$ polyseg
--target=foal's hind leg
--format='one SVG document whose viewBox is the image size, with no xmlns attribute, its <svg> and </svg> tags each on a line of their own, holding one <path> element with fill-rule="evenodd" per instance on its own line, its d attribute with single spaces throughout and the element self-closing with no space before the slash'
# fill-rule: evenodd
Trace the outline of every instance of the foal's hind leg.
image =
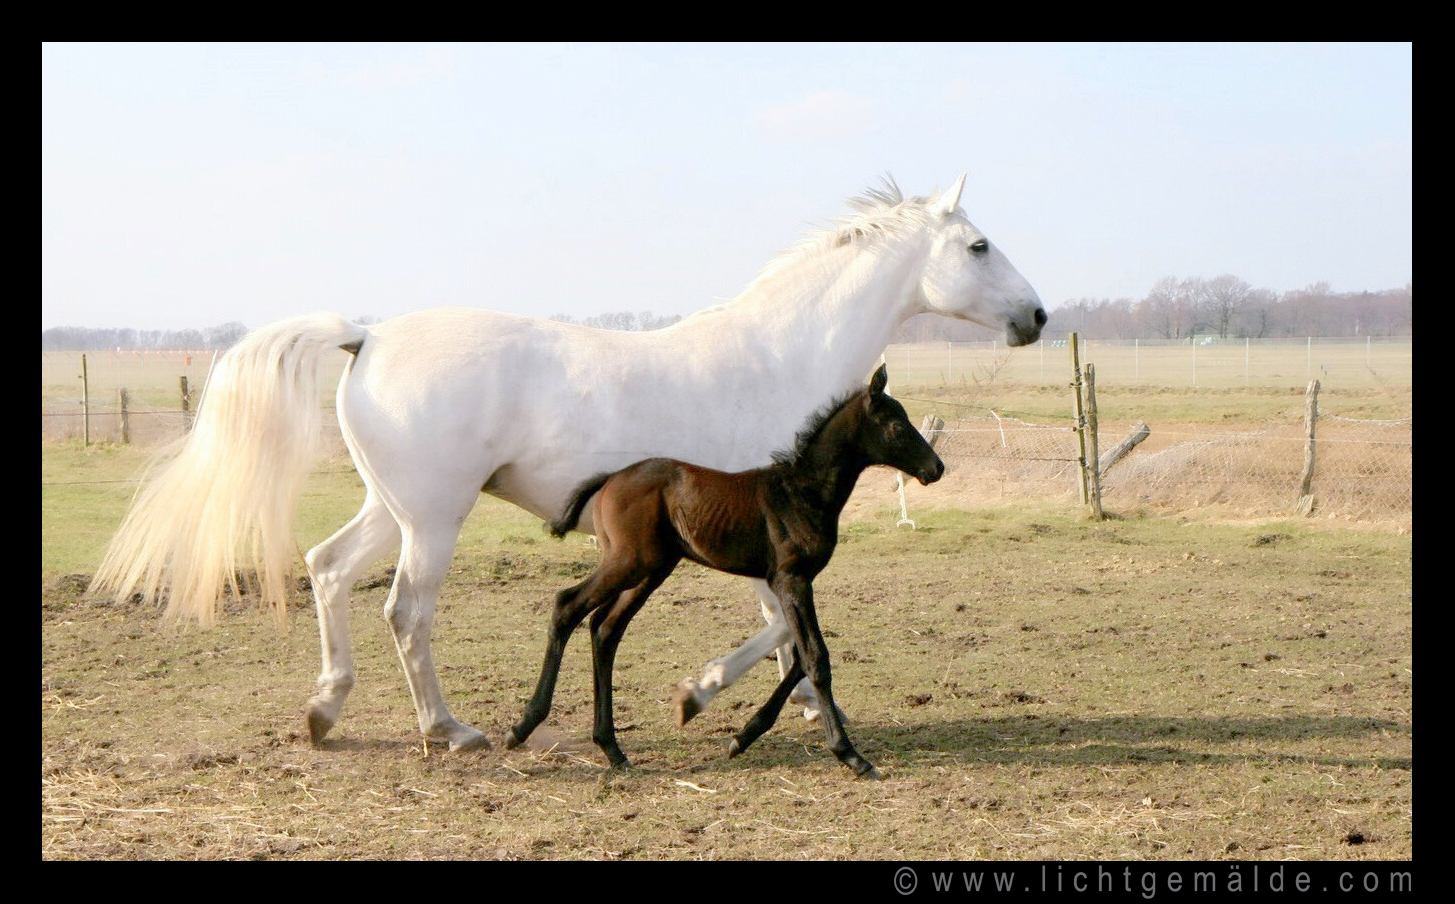
<svg viewBox="0 0 1455 904">
<path fill-rule="evenodd" d="M 309 701 L 306 713 L 311 742 L 318 745 L 336 722 L 355 678 L 348 622 L 350 588 L 371 564 L 398 547 L 400 542 L 398 525 L 374 492 L 369 491 L 361 510 L 348 524 L 306 554 L 305 559 L 315 598 L 321 638 L 322 669 L 318 679 L 319 692 Z"/>
<path fill-rule="evenodd" d="M 674 559 L 657 568 L 641 583 L 621 593 L 611 606 L 597 610 L 591 620 L 593 652 L 593 677 L 595 713 L 593 739 L 606 754 L 613 767 L 623 767 L 631 765 L 617 744 L 614 723 L 612 688 L 615 655 L 627 625 L 655 589 L 662 583 L 675 567 L 678 560 Z"/>
<path fill-rule="evenodd" d="M 590 610 L 591 597 L 586 592 L 595 580 L 594 576 L 585 581 L 558 594 L 553 610 L 548 636 L 545 657 L 535 692 L 525 708 L 521 720 L 507 733 L 506 748 L 514 748 L 525 742 L 549 713 L 563 653 L 571 634 Z"/>
<path fill-rule="evenodd" d="M 645 571 L 632 556 L 609 550 L 595 571 L 585 581 L 558 594 L 552 612 L 544 661 L 534 694 L 526 706 L 521 720 L 507 734 L 506 747 L 513 748 L 523 744 L 549 713 L 563 653 L 571 634 L 587 614 L 609 604 L 615 604 L 624 593 L 623 588 L 630 588 L 642 582 Z"/>
</svg>

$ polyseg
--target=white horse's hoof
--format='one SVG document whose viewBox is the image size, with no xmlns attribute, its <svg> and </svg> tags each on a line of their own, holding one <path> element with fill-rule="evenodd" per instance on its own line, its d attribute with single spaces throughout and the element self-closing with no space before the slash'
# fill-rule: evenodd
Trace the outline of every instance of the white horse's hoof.
<svg viewBox="0 0 1455 904">
<path fill-rule="evenodd" d="M 484 734 L 470 726 L 452 720 L 451 722 L 425 734 L 428 739 L 438 741 L 447 741 L 450 752 L 460 752 L 491 749 L 491 744 Z"/>
<path fill-rule="evenodd" d="M 306 717 L 309 731 L 310 743 L 315 747 L 319 747 L 336 720 L 327 715 L 321 706 L 312 705 L 307 708 Z"/>
<path fill-rule="evenodd" d="M 676 716 L 676 720 L 679 727 L 683 726 L 694 717 L 701 712 L 703 707 L 696 697 L 696 683 L 690 679 L 679 684 L 674 694 L 673 700 Z"/>
<path fill-rule="evenodd" d="M 493 746 L 483 733 L 472 730 L 473 735 L 459 741 L 452 740 L 449 745 L 449 749 L 453 752 L 463 752 L 479 750 L 489 750 Z"/>
<path fill-rule="evenodd" d="M 803 718 L 810 722 L 816 722 L 820 721 L 822 713 L 820 708 L 816 706 L 806 706 L 803 711 Z M 841 724 L 845 725 L 849 724 L 850 720 L 841 708 L 837 708 Z"/>
</svg>

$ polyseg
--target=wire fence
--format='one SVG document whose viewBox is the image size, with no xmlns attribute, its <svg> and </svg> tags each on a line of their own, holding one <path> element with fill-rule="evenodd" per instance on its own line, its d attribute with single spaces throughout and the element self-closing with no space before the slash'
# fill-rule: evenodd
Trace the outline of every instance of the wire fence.
<svg viewBox="0 0 1455 904">
<path fill-rule="evenodd" d="M 1169 429 L 1154 427 L 1132 452 L 1100 473 L 1103 504 L 1112 510 L 1140 506 L 1179 511 L 1211 507 L 1253 518 L 1292 514 L 1300 504 L 1307 438 L 1303 423 L 1287 423 L 1244 432 L 1217 431 L 1194 425 L 1180 425 Z M 947 416 L 936 447 L 946 465 L 946 487 L 937 494 L 965 504 L 1023 499 L 1057 500 L 1076 505 L 1079 494 L 1079 447 L 1074 422 L 1041 424 L 993 415 L 962 414 Z M 1374 420 L 1320 414 L 1315 431 L 1315 462 L 1311 487 L 1315 514 L 1364 521 L 1406 521 L 1412 517 L 1412 419 Z M 1099 445 L 1103 453 L 1145 424 L 1099 424 Z"/>
<path fill-rule="evenodd" d="M 1176 340 L 1080 340 L 1082 363 L 1093 363 L 1103 385 L 1148 386 L 1220 389 L 1265 387 L 1301 389 L 1309 380 L 1317 379 L 1329 390 L 1372 386 L 1410 387 L 1412 380 L 1412 341 L 1410 337 L 1259 339 L 1219 339 L 1213 336 Z M 954 386 L 999 381 L 1030 385 L 1061 385 L 1066 381 L 1067 340 L 1045 337 L 1031 346 L 1011 350 L 1001 342 L 925 342 L 890 346 L 884 356 L 896 386 Z"/>
<path fill-rule="evenodd" d="M 1307 436 L 1301 419 L 1239 432 L 1219 431 L 1202 424 L 1153 424 L 1148 438 L 1102 474 L 1102 499 L 1108 508 L 1142 505 L 1179 511 L 1215 505 L 1250 517 L 1289 514 L 1299 502 Z M 155 447 L 185 434 L 212 361 L 212 353 L 100 353 L 47 353 L 42 354 L 42 441 L 118 442 Z M 937 497 L 970 504 L 999 499 L 1078 500 L 1078 439 L 1073 418 L 1043 418 L 1041 423 L 1005 415 L 992 401 L 971 409 L 950 402 L 924 399 L 945 422 L 937 447 L 948 468 Z M 1095 361 L 1099 390 L 1105 398 L 1123 385 L 1167 385 L 1152 379 L 1192 379 L 1193 353 L 1204 382 L 1243 367 L 1242 379 L 1252 379 L 1255 360 L 1261 384 L 1302 388 L 1312 360 L 1321 361 L 1313 370 L 1325 388 L 1359 380 L 1385 386 L 1408 386 L 1412 371 L 1409 339 L 1359 342 L 1327 340 L 1263 343 L 1255 356 L 1253 343 L 1245 343 L 1241 359 L 1203 347 L 1082 342 L 1082 361 Z M 1412 418 L 1373 420 L 1319 410 L 1312 488 L 1317 514 L 1368 520 L 1412 518 Z M 885 354 L 896 395 L 907 400 L 914 388 L 975 383 L 979 388 L 1040 383 L 1065 390 L 1070 370 L 1065 348 L 1054 340 L 1011 352 L 993 343 L 945 343 L 891 346 Z M 332 408 L 332 379 L 319 403 L 325 411 L 327 455 L 346 454 Z M 1101 422 L 1098 442 L 1103 453 L 1132 431 L 1135 424 Z M 125 410 L 120 403 L 122 387 L 128 389 Z"/>
</svg>

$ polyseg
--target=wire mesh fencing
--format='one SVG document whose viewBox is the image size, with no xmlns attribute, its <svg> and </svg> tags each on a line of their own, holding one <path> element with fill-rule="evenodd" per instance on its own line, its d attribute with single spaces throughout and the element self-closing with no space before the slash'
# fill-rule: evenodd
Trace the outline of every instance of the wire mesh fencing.
<svg viewBox="0 0 1455 904">
<path fill-rule="evenodd" d="M 1298 509 L 1309 442 L 1303 423 L 1286 423 L 1246 432 L 1217 431 L 1193 425 L 1149 429 L 1147 437 L 1122 458 L 1101 471 L 1101 497 L 1108 510 L 1138 506 L 1177 511 L 1211 507 L 1250 517 L 1290 515 Z M 1074 422 L 1041 424 L 997 416 L 959 413 L 946 420 L 935 445 L 947 467 L 943 499 L 959 503 L 1023 500 L 1079 502 L 1079 445 Z M 1369 521 L 1406 520 L 1412 517 L 1412 419 L 1368 420 L 1321 413 L 1314 434 L 1311 491 L 1314 514 Z M 1099 446 L 1103 453 L 1145 424 L 1100 423 Z"/>
</svg>

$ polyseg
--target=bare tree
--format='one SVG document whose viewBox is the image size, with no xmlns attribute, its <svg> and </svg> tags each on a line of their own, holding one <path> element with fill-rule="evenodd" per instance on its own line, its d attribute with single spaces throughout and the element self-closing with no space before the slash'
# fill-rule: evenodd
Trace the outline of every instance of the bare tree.
<svg viewBox="0 0 1455 904">
<path fill-rule="evenodd" d="M 1228 339 L 1230 326 L 1249 299 L 1253 292 L 1253 288 L 1249 283 L 1229 273 L 1212 279 L 1204 284 L 1203 303 L 1206 319 L 1217 331 L 1220 338 Z"/>
<path fill-rule="evenodd" d="M 246 326 L 240 322 L 232 321 L 206 330 L 204 336 L 208 348 L 224 350 L 229 348 L 246 335 L 248 331 Z"/>
<path fill-rule="evenodd" d="M 1136 306 L 1138 317 L 1151 334 L 1159 334 L 1164 338 L 1171 339 L 1178 338 L 1176 308 L 1179 291 L 1179 281 L 1176 277 L 1168 276 L 1159 279 L 1148 293 Z"/>
<path fill-rule="evenodd" d="M 1252 338 L 1264 338 L 1268 336 L 1275 316 L 1275 306 L 1278 300 L 1276 293 L 1266 289 L 1253 289 L 1236 316 L 1236 325 L 1240 335 Z"/>
</svg>

